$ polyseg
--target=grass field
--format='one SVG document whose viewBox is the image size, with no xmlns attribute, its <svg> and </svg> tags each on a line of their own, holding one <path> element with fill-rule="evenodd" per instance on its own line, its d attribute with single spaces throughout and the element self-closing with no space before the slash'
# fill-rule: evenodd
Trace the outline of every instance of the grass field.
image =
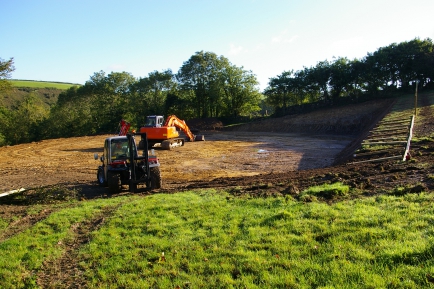
<svg viewBox="0 0 434 289">
<path fill-rule="evenodd" d="M 10 80 L 13 86 L 17 87 L 21 87 L 42 88 L 53 88 L 65 90 L 73 86 L 80 85 L 80 84 L 67 83 L 59 82 L 47 82 L 43 81 L 23 80 Z"/>
<path fill-rule="evenodd" d="M 433 287 L 434 269 L 433 193 L 409 194 L 401 196 L 385 195 L 329 204 L 318 202 L 304 203 L 295 201 L 290 197 L 265 198 L 235 197 L 223 191 L 206 190 L 172 194 L 161 194 L 146 196 L 131 195 L 83 202 L 75 201 L 54 205 L 51 215 L 28 229 L 0 243 L 0 288 L 37 288 L 38 279 L 47 274 L 56 276 L 50 288 L 68 287 L 79 284 L 92 288 L 426 288 Z M 86 233 L 85 243 L 71 252 L 71 240 L 77 239 L 76 230 L 90 223 L 100 223 Z M 0 213 L 0 236 L 15 219 L 2 219 Z M 43 205 L 29 206 L 28 214 L 32 215 L 46 209 Z M 75 267 L 74 275 L 68 271 L 70 267 Z"/>
</svg>

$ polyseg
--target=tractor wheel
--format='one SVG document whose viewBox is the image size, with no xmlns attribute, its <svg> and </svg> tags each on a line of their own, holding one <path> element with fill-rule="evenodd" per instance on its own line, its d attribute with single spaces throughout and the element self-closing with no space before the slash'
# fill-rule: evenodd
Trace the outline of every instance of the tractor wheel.
<svg viewBox="0 0 434 289">
<path fill-rule="evenodd" d="M 107 180 L 105 178 L 104 173 L 104 169 L 100 167 L 101 168 L 98 168 L 97 176 L 97 180 L 99 185 L 105 187 L 107 186 Z"/>
<path fill-rule="evenodd" d="M 130 184 L 129 189 L 130 192 L 135 193 L 137 192 L 137 188 L 138 188 L 137 184 L 133 183 L 135 184 Z"/>
<path fill-rule="evenodd" d="M 154 168 L 150 168 L 151 187 L 151 189 L 160 189 L 162 186 L 162 180 L 159 167 L 152 167 Z"/>
<path fill-rule="evenodd" d="M 145 149 L 144 145 L 144 141 L 141 140 L 138 145 L 137 149 L 140 150 L 144 150 Z"/>
<path fill-rule="evenodd" d="M 118 173 L 108 172 L 107 175 L 108 180 L 107 181 L 109 189 L 109 192 L 112 194 L 120 193 L 121 191 L 121 183 L 120 176 Z"/>
</svg>

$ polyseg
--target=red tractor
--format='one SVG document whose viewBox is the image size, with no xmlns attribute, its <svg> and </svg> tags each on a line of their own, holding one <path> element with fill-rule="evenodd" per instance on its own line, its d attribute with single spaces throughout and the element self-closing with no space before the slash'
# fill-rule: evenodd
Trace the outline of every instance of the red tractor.
<svg viewBox="0 0 434 289">
<path fill-rule="evenodd" d="M 160 171 L 160 164 L 156 155 L 149 155 L 147 148 L 144 150 L 142 156 L 138 156 L 138 151 L 135 140 L 135 134 L 129 133 L 123 136 L 116 136 L 107 138 L 104 143 L 104 153 L 100 158 L 102 165 L 98 167 L 97 177 L 98 183 L 102 186 L 108 187 L 111 194 L 121 192 L 123 186 L 128 186 L 130 192 L 137 192 L 139 184 L 145 184 L 146 188 L 151 190 L 161 188 L 162 182 Z M 146 134 L 136 134 L 141 136 L 141 141 L 147 142 Z M 95 159 L 98 159 L 98 155 L 95 153 Z"/>
</svg>

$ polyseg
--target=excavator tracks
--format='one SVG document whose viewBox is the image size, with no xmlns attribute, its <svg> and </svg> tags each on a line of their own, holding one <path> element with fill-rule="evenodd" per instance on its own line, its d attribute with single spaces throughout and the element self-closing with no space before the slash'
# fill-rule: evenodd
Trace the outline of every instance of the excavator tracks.
<svg viewBox="0 0 434 289">
<path fill-rule="evenodd" d="M 173 148 L 177 147 L 184 146 L 184 144 L 185 140 L 182 138 L 176 138 L 178 139 L 173 139 L 165 140 L 161 142 L 161 148 L 166 150 L 170 150 Z"/>
</svg>

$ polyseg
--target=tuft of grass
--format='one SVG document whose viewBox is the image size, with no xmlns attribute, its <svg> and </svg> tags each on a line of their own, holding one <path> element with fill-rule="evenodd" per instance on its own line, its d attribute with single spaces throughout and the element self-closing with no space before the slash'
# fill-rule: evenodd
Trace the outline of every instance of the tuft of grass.
<svg viewBox="0 0 434 289">
<path fill-rule="evenodd" d="M 390 194 L 398 196 L 400 196 L 413 193 L 418 193 L 427 192 L 428 190 L 426 187 L 420 184 L 413 186 L 411 185 L 395 187 L 391 192 Z"/>
<path fill-rule="evenodd" d="M 307 189 L 302 192 L 300 197 L 305 198 L 320 197 L 328 199 L 332 199 L 338 197 L 343 197 L 348 195 L 350 187 L 339 182 L 336 183 L 330 184 L 323 184 L 325 185 L 311 187 Z"/>
<path fill-rule="evenodd" d="M 413 143 L 420 143 L 420 144 L 433 142 L 434 140 L 434 133 L 433 133 L 429 136 L 417 137 L 413 137 L 412 140 Z"/>
<path fill-rule="evenodd" d="M 392 146 L 384 145 L 367 145 L 365 144 L 361 146 L 360 152 L 376 151 L 388 149 Z"/>
</svg>

